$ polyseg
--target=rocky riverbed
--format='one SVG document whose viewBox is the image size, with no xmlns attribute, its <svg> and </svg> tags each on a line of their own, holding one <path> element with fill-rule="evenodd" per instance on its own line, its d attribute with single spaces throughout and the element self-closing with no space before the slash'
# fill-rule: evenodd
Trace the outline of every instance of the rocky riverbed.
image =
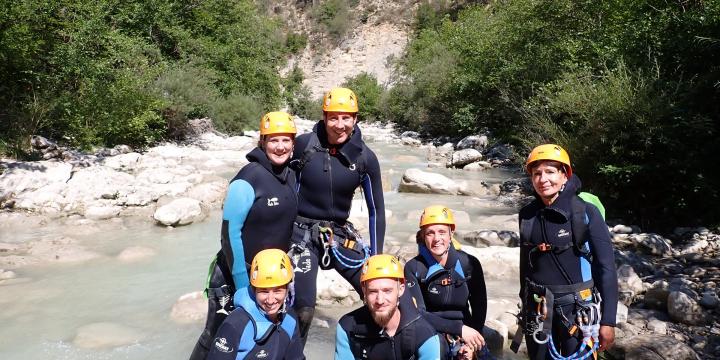
<svg viewBox="0 0 720 360">
<path fill-rule="evenodd" d="M 77 309 L 80 319 L 69 336 L 64 329 L 49 340 L 54 346 L 44 350 L 58 358 L 81 358 L 84 353 L 93 358 L 132 358 L 151 352 L 152 346 L 179 347 L 168 359 L 187 354 L 200 330 L 206 310 L 199 284 L 208 257 L 217 249 L 217 219 L 229 178 L 246 163 L 245 156 L 257 143 L 257 133 L 228 137 L 208 129 L 184 144 L 166 143 L 139 152 L 124 146 L 86 154 L 66 149 L 39 138 L 34 141 L 43 161 L 21 162 L 5 159 L 0 162 L 0 286 L 3 290 L 0 303 L 7 308 L 2 321 L 21 328 L 28 321 L 27 308 L 14 299 L 50 308 L 68 295 L 42 280 L 68 272 L 82 280 L 89 276 L 80 270 L 113 268 L 104 282 L 135 283 L 136 276 L 158 281 L 158 275 L 186 285 L 165 287 L 150 301 L 142 296 L 150 290 L 120 292 L 113 296 L 130 296 L 135 299 L 127 306 L 130 312 L 142 312 L 143 302 L 151 302 L 162 315 L 153 322 L 169 321 L 182 329 L 172 344 L 154 340 L 155 332 L 141 317 L 108 311 L 116 316 L 85 315 Z M 518 262 L 517 206 L 527 201 L 529 187 L 521 173 L 500 169 L 511 162 L 512 149 L 479 135 L 452 142 L 425 143 L 414 133 L 397 134 L 390 125 L 362 125 L 363 135 L 377 151 L 383 166 L 383 187 L 386 192 L 388 231 L 385 250 L 406 260 L 415 255 L 414 235 L 421 208 L 431 203 L 448 203 L 456 212 L 457 236 L 466 251 L 479 258 L 489 286 L 489 307 L 485 334 L 496 356 L 512 356 L 506 351 L 516 326 Z M 633 226 L 617 225 L 610 228 L 615 246 L 622 306 L 618 310 L 617 346 L 610 352 L 615 358 L 675 359 L 720 358 L 719 304 L 717 283 L 720 279 L 720 231 L 678 228 L 673 235 L 648 234 Z M 321 358 L 327 352 L 338 315 L 359 305 L 359 297 L 335 272 L 322 272 L 318 278 L 318 303 L 327 313 L 318 315 L 310 358 Z M 359 198 L 354 203 L 351 219 L 362 231 L 367 215 Z M 104 297 L 90 292 L 99 299 L 68 297 L 91 308 Z M 299 129 L 308 131 L 314 122 L 298 120 Z M 175 277 L 186 273 L 197 279 L 190 282 Z M 72 355 L 58 356 L 57 348 Z M 133 275 L 134 269 L 144 269 L 142 274 Z M 185 239 L 187 235 L 206 240 Z"/>
</svg>

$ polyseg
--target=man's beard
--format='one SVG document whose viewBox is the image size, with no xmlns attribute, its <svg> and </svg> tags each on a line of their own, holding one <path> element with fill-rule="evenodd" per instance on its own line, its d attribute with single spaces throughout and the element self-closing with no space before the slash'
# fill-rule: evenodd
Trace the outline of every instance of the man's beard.
<svg viewBox="0 0 720 360">
<path fill-rule="evenodd" d="M 374 321 L 381 327 L 385 327 L 390 320 L 398 309 L 397 303 L 396 305 L 392 307 L 388 310 L 384 312 L 375 311 L 375 312 L 371 311 L 371 315 Z"/>
</svg>

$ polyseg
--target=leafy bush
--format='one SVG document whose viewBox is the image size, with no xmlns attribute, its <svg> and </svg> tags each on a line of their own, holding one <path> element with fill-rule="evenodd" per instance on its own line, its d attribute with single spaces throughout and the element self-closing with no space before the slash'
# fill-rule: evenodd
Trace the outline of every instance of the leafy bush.
<svg viewBox="0 0 720 360">
<path fill-rule="evenodd" d="M 352 19 L 350 9 L 350 5 L 347 0 L 325 0 L 321 3 L 313 8 L 313 18 L 320 24 L 333 40 L 337 41 L 343 38 L 352 25 Z"/>
<path fill-rule="evenodd" d="M 358 115 L 361 120 L 368 121 L 377 121 L 381 119 L 380 101 L 384 91 L 384 88 L 379 84 L 374 76 L 365 72 L 363 72 L 353 77 L 347 78 L 346 79 L 342 86 L 351 89 L 358 97 L 359 111 Z"/>
</svg>

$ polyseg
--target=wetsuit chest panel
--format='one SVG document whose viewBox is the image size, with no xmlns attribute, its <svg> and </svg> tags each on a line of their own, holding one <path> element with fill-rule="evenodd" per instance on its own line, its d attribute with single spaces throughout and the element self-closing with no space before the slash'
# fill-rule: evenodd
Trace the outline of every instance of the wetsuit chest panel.
<svg viewBox="0 0 720 360">
<path fill-rule="evenodd" d="M 569 276 L 573 283 L 583 281 L 580 266 L 580 257 L 572 245 L 569 248 L 563 251 L 553 253 L 536 251 L 531 256 L 533 271 L 529 274 L 532 280 L 540 284 L 553 285 L 559 285 L 568 283 L 559 269 L 558 264 L 562 267 Z M 531 241 L 532 244 L 539 244 L 545 242 L 556 247 L 564 247 L 573 243 L 572 228 L 571 221 L 564 219 L 561 222 L 557 217 L 549 216 L 538 216 L 535 220 L 532 230 Z"/>
<path fill-rule="evenodd" d="M 431 312 L 455 310 L 462 311 L 466 309 L 470 294 L 465 277 L 453 270 L 444 269 L 434 273 L 427 280 L 421 280 L 421 288 L 424 300 L 427 310 Z"/>
<path fill-rule="evenodd" d="M 331 155 L 326 152 L 316 152 L 305 165 L 300 176 L 299 213 L 302 216 L 315 219 L 327 219 L 343 223 L 347 218 L 355 191 L 360 184 L 360 175 L 354 165 L 346 166 L 337 156 Z"/>
</svg>

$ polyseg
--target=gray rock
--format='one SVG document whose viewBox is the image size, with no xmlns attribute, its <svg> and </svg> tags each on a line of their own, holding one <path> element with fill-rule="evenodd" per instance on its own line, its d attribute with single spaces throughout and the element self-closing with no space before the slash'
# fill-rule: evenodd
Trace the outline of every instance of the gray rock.
<svg viewBox="0 0 720 360">
<path fill-rule="evenodd" d="M 118 216 L 122 208 L 118 206 L 89 206 L 85 211 L 85 217 L 89 219 L 96 220 L 103 220 L 112 218 Z"/>
<path fill-rule="evenodd" d="M 111 348 L 128 345 L 136 343 L 142 339 L 142 334 L 136 329 L 124 325 L 113 323 L 102 322 L 100 323 L 95 323 L 83 326 L 79 328 L 73 342 L 74 345 L 81 348 L 95 349 L 104 348 Z"/>
<path fill-rule="evenodd" d="M 487 168 L 491 168 L 491 164 L 485 161 L 476 161 L 469 164 L 465 165 L 462 169 L 466 171 L 481 171 Z"/>
<path fill-rule="evenodd" d="M 132 246 L 123 250 L 117 257 L 119 261 L 128 263 L 133 262 L 142 261 L 155 256 L 156 252 L 155 250 L 147 247 L 139 246 Z"/>
<path fill-rule="evenodd" d="M 207 312 L 207 301 L 201 291 L 195 291 L 197 292 L 188 293 L 180 296 L 176 302 L 172 307 L 170 316 L 173 321 L 183 324 L 190 323 L 197 323 L 201 322 L 205 319 Z"/>
<path fill-rule="evenodd" d="M 400 136 L 401 138 L 406 137 L 415 139 L 419 139 L 420 138 L 420 134 L 418 132 L 412 131 L 406 131 L 400 134 Z"/>
<path fill-rule="evenodd" d="M 616 322 L 617 324 L 624 323 L 628 321 L 628 307 L 624 304 L 622 302 L 618 302 L 617 307 L 616 318 Z"/>
<path fill-rule="evenodd" d="M 198 220 L 204 216 L 202 208 L 199 201 L 195 199 L 185 198 L 179 198 L 181 199 L 176 199 L 165 205 L 158 208 L 154 213 L 153 217 L 158 223 L 169 226 L 173 226 L 186 225 Z"/>
<path fill-rule="evenodd" d="M 674 338 L 669 336 L 643 334 L 617 339 L 614 347 L 609 350 L 610 354 L 618 358 L 637 360 L 694 360 L 698 359 L 697 354 L 688 346 Z"/>
<path fill-rule="evenodd" d="M 681 322 L 690 325 L 705 325 L 709 319 L 709 317 L 695 299 L 684 292 L 678 291 L 671 291 L 668 297 L 668 313 L 674 321 Z"/>
<path fill-rule="evenodd" d="M 5 280 L 13 279 L 17 277 L 16 273 L 12 271 L 8 270 L 7 271 L 2 269 L 0 269 L 0 281 Z"/>
<path fill-rule="evenodd" d="M 488 139 L 486 135 L 472 135 L 464 138 L 457 143 L 456 149 L 460 150 L 465 149 L 474 149 L 482 151 L 488 144 Z"/>
<path fill-rule="evenodd" d="M 621 265 L 617 270 L 618 284 L 621 301 L 627 305 L 631 305 L 636 296 L 640 294 L 644 290 L 642 281 L 631 266 L 627 265 Z"/>
<path fill-rule="evenodd" d="M 400 192 L 427 193 L 431 193 L 455 195 L 459 193 L 459 184 L 443 175 L 429 172 L 425 172 L 415 168 L 412 168 L 405 171 L 401 180 L 398 190 Z"/>
<path fill-rule="evenodd" d="M 646 233 L 644 234 L 634 234 L 629 236 L 628 239 L 632 240 L 635 243 L 636 247 L 650 254 L 655 255 L 672 255 L 672 245 L 670 241 L 657 234 Z"/>
<path fill-rule="evenodd" d="M 485 152 L 485 157 L 489 159 L 497 159 L 503 161 L 503 162 L 512 160 L 515 157 L 513 156 L 514 152 L 512 145 L 504 144 L 500 144 L 493 146 Z"/>
<path fill-rule="evenodd" d="M 472 149 L 465 149 L 463 150 L 455 151 L 452 155 L 450 166 L 458 168 L 461 168 L 466 165 L 482 159 L 482 154 L 478 150 Z"/>
<path fill-rule="evenodd" d="M 718 296 L 716 292 L 712 291 L 707 291 L 702 294 L 701 300 L 700 300 L 699 304 L 702 306 L 709 309 L 713 309 L 717 308 L 720 303 L 720 299 L 718 299 Z"/>
<path fill-rule="evenodd" d="M 513 239 L 506 236 L 504 240 L 499 236 L 498 232 L 491 230 L 480 230 L 476 231 L 463 232 L 459 231 L 457 233 L 458 238 L 467 243 L 472 244 L 477 247 L 500 246 L 510 246 Z"/>
<path fill-rule="evenodd" d="M 401 142 L 403 145 L 410 146 L 421 146 L 422 144 L 422 142 L 418 139 L 407 137 L 403 137 L 401 138 Z"/>
<path fill-rule="evenodd" d="M 612 232 L 614 233 L 623 234 L 629 234 L 633 233 L 633 229 L 630 226 L 619 224 L 612 228 Z"/>
<path fill-rule="evenodd" d="M 667 323 L 662 321 L 653 319 L 653 320 L 648 321 L 647 326 L 646 324 L 647 329 L 651 331 L 656 334 L 662 335 L 666 335 L 667 334 L 667 330 L 668 328 Z"/>
</svg>

